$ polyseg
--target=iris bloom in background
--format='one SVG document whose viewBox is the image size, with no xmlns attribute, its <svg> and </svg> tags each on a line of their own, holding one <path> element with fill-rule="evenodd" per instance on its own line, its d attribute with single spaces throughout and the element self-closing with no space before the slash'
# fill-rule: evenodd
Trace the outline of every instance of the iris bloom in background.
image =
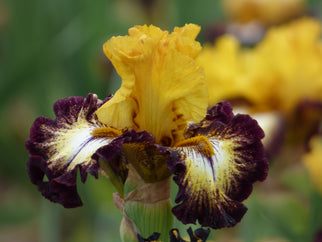
<svg viewBox="0 0 322 242">
<path fill-rule="evenodd" d="M 262 39 L 267 29 L 275 25 L 282 24 L 286 22 L 303 16 L 307 14 L 307 0 L 221 0 L 222 6 L 227 19 L 225 30 L 226 32 L 235 36 L 244 44 L 252 45 L 255 44 Z"/>
<path fill-rule="evenodd" d="M 322 121 L 322 43 L 320 38 L 321 32 L 321 25 L 318 20 L 311 18 L 302 18 L 280 26 L 270 28 L 263 39 L 252 48 L 243 47 L 235 37 L 228 35 L 218 38 L 214 46 L 206 46 L 196 61 L 204 67 L 208 83 L 210 104 L 214 104 L 220 100 L 235 100 L 235 106 L 241 106 L 256 119 L 261 120 L 268 140 L 265 145 L 268 152 L 273 144 L 280 147 L 292 146 L 294 151 L 286 157 L 290 160 L 299 160 L 307 145 L 307 141 L 312 135 L 317 133 Z M 307 164 L 311 172 L 313 181 L 320 180 L 311 168 L 319 165 L 322 161 L 316 154 L 317 141 L 312 141 L 313 147 L 312 154 L 307 156 L 305 164 Z M 281 139 L 276 144 L 276 137 L 285 132 L 284 144 Z M 309 165 L 314 156 L 316 160 Z"/>
<path fill-rule="evenodd" d="M 229 100 L 239 98 L 247 99 L 257 111 L 277 110 L 282 112 L 287 115 L 292 113 L 301 101 L 305 100 L 322 102 L 322 43 L 320 39 L 321 29 L 319 21 L 308 18 L 304 18 L 281 26 L 269 29 L 262 41 L 252 48 L 245 48 L 240 45 L 237 39 L 230 35 L 226 35 L 218 39 L 214 46 L 205 46 L 198 58 L 197 62 L 204 67 L 208 83 L 210 104 L 214 104 L 220 100 Z"/>
<path fill-rule="evenodd" d="M 121 234 L 123 241 L 137 241 L 137 234 L 146 238 L 154 232 L 161 233 L 161 241 L 168 241 L 167 237 L 172 227 L 172 213 L 184 224 L 199 222 L 201 226 L 215 229 L 234 226 L 240 221 L 247 209 L 242 203 L 251 193 L 254 182 L 265 180 L 268 170 L 268 166 L 261 141 L 265 135 L 256 121 L 249 116 L 240 114 L 234 115 L 229 102 L 221 102 L 208 108 L 208 85 L 202 68 L 195 60 L 201 50 L 200 44 L 194 40 L 201 29 L 192 23 L 169 33 L 154 26 L 136 26 L 128 30 L 130 35 L 114 37 L 104 44 L 104 51 L 122 79 L 122 85 L 116 93 L 103 101 L 98 99 L 96 95 L 90 94 L 86 97 L 71 97 L 57 101 L 54 106 L 55 121 L 41 116 L 32 125 L 30 139 L 25 143 L 30 153 L 27 168 L 31 180 L 45 197 L 68 208 L 83 205 L 76 189 L 76 177 L 79 169 L 82 183 L 86 180 L 87 172 L 98 178 L 99 172 L 109 177 L 118 192 L 114 197 L 114 202 L 124 216 L 121 226 Z M 179 188 L 174 207 L 170 201 L 170 180 L 172 176 Z"/>
<path fill-rule="evenodd" d="M 266 26 L 283 23 L 287 21 L 296 17 L 302 16 L 305 12 L 306 6 L 306 0 L 222 0 L 222 4 L 225 11 L 231 20 L 242 23 L 252 22 L 256 22 L 262 25 Z"/>
</svg>

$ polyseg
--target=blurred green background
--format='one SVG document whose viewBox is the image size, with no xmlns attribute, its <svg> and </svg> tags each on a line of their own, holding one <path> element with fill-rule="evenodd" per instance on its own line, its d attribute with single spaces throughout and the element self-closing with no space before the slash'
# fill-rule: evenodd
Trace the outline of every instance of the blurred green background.
<svg viewBox="0 0 322 242">
<path fill-rule="evenodd" d="M 42 241 L 51 242 L 62 241 L 66 242 L 77 241 L 119 241 L 119 226 L 122 214 L 113 206 L 112 195 L 115 191 L 108 180 L 102 177 L 98 181 L 89 175 L 87 182 L 78 186 L 79 192 L 84 203 L 84 207 L 73 209 L 66 209 L 43 198 L 34 185 L 30 182 L 25 168 L 28 154 L 24 146 L 25 141 L 29 136 L 29 129 L 35 118 L 42 115 L 53 118 L 52 106 L 56 100 L 71 96 L 86 96 L 89 92 L 98 94 L 101 99 L 114 92 L 120 85 L 121 80 L 113 70 L 111 65 L 103 53 L 102 46 L 111 36 L 127 34 L 128 28 L 138 24 L 155 24 L 163 29 L 172 30 L 174 26 L 181 26 L 187 23 L 196 23 L 203 28 L 198 40 L 204 43 L 207 27 L 226 20 L 219 1 L 213 0 L 192 1 L 194 0 L 163 1 L 133 0 L 99 0 L 95 1 L 77 0 L 0 0 L 0 132 L 1 161 L 0 166 L 0 242 L 10 241 L 33 242 Z M 246 202 L 249 210 L 242 222 L 237 227 L 212 232 L 212 237 L 217 241 L 310 241 L 321 224 L 321 198 L 310 185 L 308 175 L 301 165 L 295 165 L 281 173 L 278 165 L 272 167 L 267 182 L 255 185 L 255 191 Z M 320 0 L 311 0 L 309 4 L 309 9 L 322 11 Z"/>
</svg>

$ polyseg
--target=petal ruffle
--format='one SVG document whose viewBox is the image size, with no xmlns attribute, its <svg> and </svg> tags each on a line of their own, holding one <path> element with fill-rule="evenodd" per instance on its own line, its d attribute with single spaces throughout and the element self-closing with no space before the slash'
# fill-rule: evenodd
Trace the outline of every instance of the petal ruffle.
<svg viewBox="0 0 322 242">
<path fill-rule="evenodd" d="M 195 58 L 201 50 L 200 44 L 194 40 L 200 29 L 198 26 L 190 24 L 181 28 L 177 28 L 170 34 L 154 26 L 135 26 L 129 30 L 129 36 L 120 36 L 112 38 L 104 44 L 104 52 L 111 61 L 122 79 L 122 85 L 111 100 L 100 108 L 96 113 L 100 121 L 110 126 L 118 128 L 133 128 L 137 130 L 145 130 L 153 134 L 157 143 L 167 146 L 173 145 L 176 141 L 181 139 L 188 121 L 199 122 L 206 113 L 208 102 L 208 95 L 204 73 L 202 68 L 196 64 Z"/>
<path fill-rule="evenodd" d="M 179 191 L 174 202 L 181 203 L 173 208 L 173 212 L 176 217 L 185 224 L 190 223 L 195 223 L 197 219 L 201 225 L 211 227 L 216 229 L 219 228 L 233 226 L 241 220 L 247 209 L 241 202 L 249 196 L 252 190 L 252 184 L 256 181 L 261 181 L 265 179 L 268 171 L 268 163 L 264 155 L 264 151 L 261 140 L 265 135 L 255 120 L 246 115 L 239 115 L 233 116 L 229 103 L 223 102 L 210 109 L 206 118 L 202 121 L 200 125 L 191 125 L 187 133 L 187 139 L 178 143 L 172 156 L 178 156 L 168 160 L 168 166 L 172 173 L 175 174 L 174 181 L 179 185 Z"/>
<path fill-rule="evenodd" d="M 114 138 L 121 133 L 117 130 L 107 127 L 98 121 L 94 113 L 101 104 L 94 95 L 89 94 L 87 98 L 79 97 L 73 97 L 57 101 L 54 106 L 54 110 L 56 117 L 55 121 L 44 117 L 36 119 L 31 129 L 30 139 L 26 141 L 26 146 L 30 152 L 27 168 L 31 181 L 36 185 L 44 196 L 54 202 L 58 202 L 65 207 L 74 207 L 83 205 L 76 190 L 76 179 L 78 167 L 80 169 L 81 179 L 84 183 L 88 172 L 97 178 L 99 165 L 97 161 L 99 156 L 94 153 L 98 150 L 111 143 Z M 104 131 L 106 135 L 101 135 L 96 131 L 96 136 L 93 135 L 93 131 L 101 129 Z"/>
</svg>

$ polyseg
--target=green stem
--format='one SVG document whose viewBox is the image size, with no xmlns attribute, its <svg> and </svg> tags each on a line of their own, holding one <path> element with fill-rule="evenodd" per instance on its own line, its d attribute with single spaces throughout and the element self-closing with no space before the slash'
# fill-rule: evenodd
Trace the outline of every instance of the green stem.
<svg viewBox="0 0 322 242">
<path fill-rule="evenodd" d="M 147 238 L 155 232 L 157 232 L 161 234 L 159 239 L 164 242 L 169 241 L 169 232 L 173 227 L 173 216 L 171 212 L 171 203 L 169 199 L 168 199 L 154 203 L 144 203 L 132 201 L 125 202 L 125 212 L 126 214 L 132 222 L 136 233 L 139 233 L 142 237 Z"/>
<path fill-rule="evenodd" d="M 128 177 L 124 185 L 124 198 L 118 197 L 115 196 L 114 201 L 116 205 L 122 212 L 124 216 L 121 226 L 121 235 L 122 241 L 138 241 L 133 239 L 134 235 L 140 234 L 144 239 L 156 232 L 161 234 L 159 239 L 164 242 L 169 241 L 169 232 L 173 227 L 173 223 L 174 219 L 171 210 L 172 207 L 170 199 L 170 177 L 158 182 L 150 183 L 145 183 L 143 179 L 138 174 L 135 169 L 131 169 L 131 164 L 130 167 Z"/>
</svg>

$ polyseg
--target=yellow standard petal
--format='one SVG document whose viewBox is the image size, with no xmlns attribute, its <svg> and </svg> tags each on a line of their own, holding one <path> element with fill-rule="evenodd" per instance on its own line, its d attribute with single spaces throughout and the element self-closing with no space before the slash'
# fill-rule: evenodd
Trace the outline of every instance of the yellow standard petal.
<svg viewBox="0 0 322 242">
<path fill-rule="evenodd" d="M 200 44 L 194 40 L 200 30 L 198 26 L 190 24 L 180 28 L 175 28 L 171 34 L 154 26 L 135 26 L 129 30 L 129 36 L 120 36 L 112 38 L 104 44 L 104 52 L 111 61 L 122 79 L 122 85 L 113 98 L 102 106 L 96 113 L 100 121 L 108 125 L 119 129 L 126 128 L 133 128 L 137 130 L 145 130 L 153 134 L 157 142 L 166 145 L 170 145 L 181 139 L 188 121 L 200 121 L 206 113 L 208 102 L 208 95 L 205 82 L 205 77 L 202 68 L 196 64 L 195 59 L 201 49 Z"/>
</svg>

